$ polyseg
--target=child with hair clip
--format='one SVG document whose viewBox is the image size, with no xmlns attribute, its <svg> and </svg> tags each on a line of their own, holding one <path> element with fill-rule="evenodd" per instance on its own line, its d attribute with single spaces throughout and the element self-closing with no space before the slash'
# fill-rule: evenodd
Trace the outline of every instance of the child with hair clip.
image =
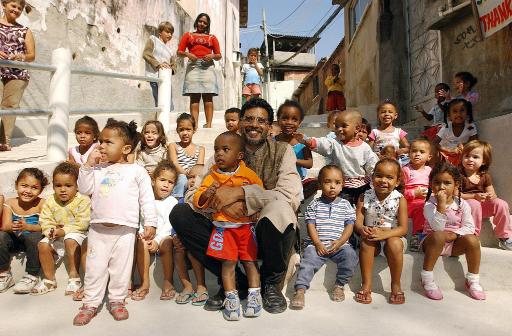
<svg viewBox="0 0 512 336">
<path fill-rule="evenodd" d="M 142 281 L 141 285 L 131 296 L 132 300 L 139 301 L 144 299 L 149 292 L 150 284 L 149 268 L 150 264 L 150 254 L 158 254 L 161 260 L 164 278 L 160 300 L 170 300 L 174 299 L 176 292 L 173 282 L 174 264 L 175 259 L 179 277 L 184 287 L 184 292 L 194 292 L 189 277 L 185 260 L 185 254 L 174 249 L 174 239 L 176 235 L 169 220 L 169 214 L 178 201 L 171 195 L 177 176 L 176 168 L 165 159 L 157 165 L 153 173 L 152 180 L 153 191 L 155 196 L 158 219 L 156 235 L 153 240 L 145 240 L 139 236 L 137 240 L 137 250 L 136 255 L 138 272 Z"/>
<path fill-rule="evenodd" d="M 59 258 L 66 256 L 68 267 L 68 282 L 64 295 L 72 295 L 82 287 L 79 271 L 81 258 L 81 248 L 86 238 L 90 219 L 91 203 L 89 197 L 79 194 L 77 182 L 79 173 L 77 166 L 69 162 L 62 162 L 53 170 L 53 184 L 54 194 L 45 201 L 39 220 L 44 238 L 38 243 L 39 256 L 44 278 L 29 294 L 34 295 L 41 295 L 49 293 L 57 288 L 57 284 L 55 276 L 55 255 Z"/>
<path fill-rule="evenodd" d="M 355 228 L 361 237 L 359 258 L 362 278 L 362 287 L 355 298 L 358 303 L 368 304 L 372 302 L 371 292 L 372 288 L 372 272 L 375 256 L 383 252 L 387 260 L 391 275 L 391 293 L 389 297 L 389 304 L 405 304 L 405 297 L 401 287 L 401 276 L 403 265 L 403 254 L 407 243 L 404 237 L 407 233 L 407 202 L 401 193 L 394 189 L 399 185 L 401 177 L 401 169 L 399 164 L 396 160 L 385 158 L 376 163 L 372 178 L 373 188 L 365 192 L 359 199 L 356 210 L 356 221 Z"/>
<path fill-rule="evenodd" d="M 240 117 L 241 110 L 240 109 L 236 107 L 231 107 L 233 108 L 228 108 L 225 112 L 224 117 L 226 128 L 229 131 L 239 133 L 239 129 Z"/>
<path fill-rule="evenodd" d="M 303 144 L 298 142 L 294 135 L 304 119 L 304 111 L 302 107 L 298 102 L 291 100 L 287 100 L 279 106 L 277 113 L 278 123 L 282 132 L 274 138 L 276 139 L 274 140 L 288 143 L 293 149 L 297 159 L 296 165 L 299 174 L 302 180 L 306 179 L 307 169 L 311 169 L 313 166 L 313 160 L 311 150 Z"/>
<path fill-rule="evenodd" d="M 178 173 L 178 177 L 173 194 L 173 196 L 179 199 L 183 198 L 188 185 L 188 175 L 191 168 L 197 164 L 204 164 L 205 149 L 202 146 L 196 145 L 192 142 L 192 139 L 196 129 L 196 122 L 192 115 L 183 112 L 177 119 L 177 125 L 176 130 L 180 140 L 179 142 L 171 142 L 168 147 L 168 153 L 169 161 L 175 166 Z"/>
<path fill-rule="evenodd" d="M 393 126 L 393 122 L 398 118 L 398 114 L 397 107 L 389 100 L 387 99 L 377 107 L 377 114 L 379 122 L 379 127 L 372 130 L 368 137 L 368 143 L 373 149 L 375 153 L 381 157 L 384 155 L 384 149 L 388 146 L 392 146 L 395 152 L 395 155 L 399 160 L 402 165 L 408 162 L 406 155 L 409 151 L 409 144 L 406 137 L 407 133 L 400 128 Z M 390 156 L 389 147 L 388 147 L 386 156 Z"/>
<path fill-rule="evenodd" d="M 11 257 L 9 253 L 17 246 L 22 246 L 26 254 L 26 263 L 25 267 L 26 273 L 21 280 L 17 282 L 14 288 L 14 293 L 23 294 L 28 294 L 39 282 L 38 278 L 41 266 L 40 265 L 37 246 L 42 237 L 41 230 L 39 223 L 39 217 L 44 204 L 44 199 L 40 197 L 41 193 L 48 184 L 48 180 L 43 172 L 36 168 L 24 168 L 19 174 L 15 182 L 17 197 L 6 199 L 3 204 L 2 225 L 2 231 L 0 231 L 0 293 L 4 292 L 15 284 L 10 268 Z"/>
<path fill-rule="evenodd" d="M 470 296 L 477 300 L 485 300 L 486 296 L 484 291 L 480 284 L 479 271 L 481 255 L 479 238 L 475 235 L 475 228 L 470 207 L 467 202 L 460 197 L 461 175 L 458 169 L 448 162 L 443 162 L 434 167 L 430 175 L 430 187 L 424 209 L 425 224 L 424 231 L 427 237 L 420 243 L 425 254 L 423 266 L 421 273 L 421 281 L 427 297 L 433 300 L 441 300 L 443 296 L 441 291 L 434 281 L 433 270 L 439 256 L 455 256 L 466 255 L 468 271 L 465 284 Z"/>
<path fill-rule="evenodd" d="M 433 143 L 436 145 L 441 157 L 447 160 L 454 165 L 457 166 L 461 163 L 461 155 L 464 144 L 471 140 L 475 140 L 478 138 L 476 125 L 473 122 L 472 104 L 465 99 L 455 98 L 448 103 L 446 118 L 444 127 L 439 130 Z"/>
<path fill-rule="evenodd" d="M 336 302 L 340 302 L 345 299 L 344 286 L 349 282 L 358 263 L 358 257 L 355 251 L 348 241 L 353 231 L 353 225 L 355 221 L 355 211 L 348 201 L 338 197 L 343 185 L 343 178 L 341 169 L 333 165 L 326 165 L 319 171 L 318 179 L 322 192 L 322 196 L 314 200 L 309 204 L 305 215 L 309 237 L 307 246 L 304 251 L 304 255 L 301 260 L 295 285 L 295 293 L 290 303 L 290 309 L 302 309 L 305 305 L 305 294 L 316 272 L 329 260 L 337 264 L 337 271 L 335 284 L 331 294 L 331 299 Z"/>
<path fill-rule="evenodd" d="M 84 116 L 76 121 L 74 129 L 75 137 L 79 145 L 69 148 L 68 155 L 68 161 L 74 164 L 81 165 L 88 161 L 87 159 L 91 152 L 99 145 L 98 141 L 99 137 L 99 128 L 97 122 L 93 118 L 88 116 Z"/>
<path fill-rule="evenodd" d="M 225 293 L 223 316 L 226 320 L 231 321 L 239 320 L 241 307 L 235 281 L 235 269 L 239 259 L 242 264 L 247 275 L 249 288 L 248 301 L 243 313 L 244 317 L 258 317 L 262 311 L 262 299 L 260 291 L 260 277 L 257 264 L 257 246 L 254 228 L 257 216 L 246 216 L 235 218 L 222 211 L 214 211 L 212 217 L 214 226 L 207 249 L 206 255 L 222 261 L 222 283 Z M 214 156 L 215 164 L 210 169 L 209 174 L 205 176 L 200 186 L 194 194 L 193 199 L 194 207 L 198 209 L 209 209 L 210 200 L 215 196 L 217 188 L 224 186 L 237 187 L 256 184 L 263 188 L 263 183 L 253 170 L 247 167 L 242 160 L 244 155 L 244 141 L 240 135 L 227 131 L 216 137 L 214 144 Z"/>
<path fill-rule="evenodd" d="M 424 139 L 416 139 L 411 143 L 409 155 L 410 161 L 402 170 L 402 183 L 404 187 L 404 195 L 407 201 L 408 217 L 412 219 L 412 234 L 410 242 L 409 250 L 415 252 L 420 251 L 420 243 L 424 237 L 423 232 L 425 219 L 423 215 L 423 210 L 429 185 L 429 175 L 432 169 L 427 165 L 432 157 L 432 150 L 430 142 Z"/>
<path fill-rule="evenodd" d="M 150 120 L 145 123 L 142 130 L 141 145 L 136 154 L 136 163 L 144 167 L 150 176 L 151 176 L 158 163 L 167 158 L 166 136 L 165 135 L 164 128 L 161 122 L 157 120 Z"/>
<path fill-rule="evenodd" d="M 484 141 L 473 140 L 464 145 L 462 153 L 462 198 L 466 200 L 470 207 L 475 226 L 475 232 L 478 237 L 480 233 L 483 219 L 493 217 L 492 223 L 494 224 L 495 228 L 494 232 L 499 241 L 499 247 L 505 250 L 512 250 L 512 228 L 509 207 L 507 202 L 497 197 L 489 170 L 492 160 L 492 148 L 490 144 Z"/>
<path fill-rule="evenodd" d="M 427 113 L 421 105 L 415 105 L 414 107 L 416 111 L 420 112 L 425 119 L 431 122 L 431 126 L 425 129 L 426 130 L 420 134 L 424 136 L 431 141 L 434 140 L 437 133 L 442 126 L 445 121 L 446 105 L 451 99 L 450 94 L 450 88 L 448 84 L 444 83 L 438 83 L 435 87 L 434 91 L 434 95 L 436 100 L 436 103 Z"/>
<path fill-rule="evenodd" d="M 369 145 L 358 138 L 357 135 L 361 127 L 362 117 L 360 111 L 348 110 L 340 113 L 335 121 L 336 133 L 336 139 L 324 137 L 320 138 L 310 138 L 297 132 L 295 136 L 298 142 L 303 143 L 312 150 L 330 159 L 332 163 L 342 169 L 344 181 L 341 197 L 346 199 L 353 205 L 355 205 L 360 195 L 370 188 L 367 177 L 371 175 L 378 158 Z"/>
<path fill-rule="evenodd" d="M 137 124 L 133 121 L 129 123 L 112 119 L 108 119 L 105 127 L 100 134 L 100 146 L 91 153 L 86 163 L 80 167 L 78 182 L 79 191 L 83 194 L 91 196 L 92 208 L 88 240 L 88 246 L 84 287 L 83 305 L 73 321 L 74 325 L 81 326 L 89 323 L 96 314 L 101 303 L 108 283 L 108 309 L 116 321 L 128 319 L 129 315 L 125 305 L 132 270 L 136 233 L 139 226 L 139 213 L 144 216 L 144 231 L 141 236 L 146 240 L 154 239 L 157 215 L 150 177 L 143 167 L 128 162 L 128 155 L 132 153 L 137 144 Z"/>
</svg>

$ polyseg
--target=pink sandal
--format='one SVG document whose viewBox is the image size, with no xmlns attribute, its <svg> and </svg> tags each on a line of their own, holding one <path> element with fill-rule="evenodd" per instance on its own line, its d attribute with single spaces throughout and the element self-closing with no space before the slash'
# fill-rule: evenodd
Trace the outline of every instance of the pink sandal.
<svg viewBox="0 0 512 336">
<path fill-rule="evenodd" d="M 125 302 L 120 301 L 116 301 L 114 302 L 110 302 L 109 305 L 109 310 L 111 314 L 117 322 L 118 321 L 125 320 L 129 318 L 129 314 L 128 311 L 125 306 Z"/>
<path fill-rule="evenodd" d="M 73 325 L 78 326 L 83 326 L 89 323 L 96 315 L 97 311 L 97 307 L 89 306 L 84 304 L 79 310 L 79 313 L 75 316 L 73 321 Z"/>
</svg>

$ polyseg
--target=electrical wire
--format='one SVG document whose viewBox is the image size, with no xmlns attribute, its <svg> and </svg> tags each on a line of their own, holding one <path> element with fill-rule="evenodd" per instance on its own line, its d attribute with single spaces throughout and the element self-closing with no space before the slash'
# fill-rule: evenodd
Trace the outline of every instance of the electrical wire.
<svg viewBox="0 0 512 336">
<path fill-rule="evenodd" d="M 278 23 L 277 24 L 269 25 L 274 27 L 279 25 L 285 21 L 295 13 L 306 1 L 307 0 L 303 0 L 292 12 Z"/>
</svg>

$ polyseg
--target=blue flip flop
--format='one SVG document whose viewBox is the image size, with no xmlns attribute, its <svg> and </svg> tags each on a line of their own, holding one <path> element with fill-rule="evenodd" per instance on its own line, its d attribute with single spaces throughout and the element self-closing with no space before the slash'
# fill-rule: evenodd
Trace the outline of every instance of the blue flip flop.
<svg viewBox="0 0 512 336">
<path fill-rule="evenodd" d="M 196 291 L 193 296 L 195 298 L 204 297 L 204 299 L 197 301 L 192 301 L 192 305 L 197 306 L 204 306 L 206 302 L 209 298 L 209 296 L 208 292 L 204 292 L 200 294 L 199 295 Z"/>
<path fill-rule="evenodd" d="M 192 299 L 195 295 L 195 293 L 193 292 L 183 292 L 179 294 L 178 295 L 175 300 L 176 303 L 179 304 L 188 304 Z M 183 299 L 180 299 L 181 298 Z"/>
</svg>

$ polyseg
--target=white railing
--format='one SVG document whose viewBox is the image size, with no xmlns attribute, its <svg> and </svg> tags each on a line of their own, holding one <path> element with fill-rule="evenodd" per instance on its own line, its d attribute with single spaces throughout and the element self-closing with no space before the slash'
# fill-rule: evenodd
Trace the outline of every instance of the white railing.
<svg viewBox="0 0 512 336">
<path fill-rule="evenodd" d="M 171 96 L 171 69 L 159 69 L 159 78 L 112 72 L 97 71 L 85 68 L 71 67 L 71 53 L 68 49 L 60 48 L 52 51 L 51 65 L 3 60 L 0 59 L 0 67 L 5 67 L 52 72 L 50 81 L 48 105 L 48 109 L 8 109 L 0 110 L 0 116 L 7 115 L 25 116 L 30 115 L 49 115 L 47 138 L 47 159 L 51 161 L 62 161 L 67 159 L 68 137 L 68 126 L 70 113 L 79 114 L 88 114 L 112 112 L 116 113 L 139 112 L 157 113 L 158 119 L 164 126 L 165 132 L 169 132 L 170 120 Z M 70 87 L 72 74 L 78 75 L 96 76 L 152 82 L 157 82 L 159 87 L 158 94 L 158 107 L 152 108 L 136 108 L 132 107 L 122 108 L 90 108 L 70 109 Z"/>
</svg>

